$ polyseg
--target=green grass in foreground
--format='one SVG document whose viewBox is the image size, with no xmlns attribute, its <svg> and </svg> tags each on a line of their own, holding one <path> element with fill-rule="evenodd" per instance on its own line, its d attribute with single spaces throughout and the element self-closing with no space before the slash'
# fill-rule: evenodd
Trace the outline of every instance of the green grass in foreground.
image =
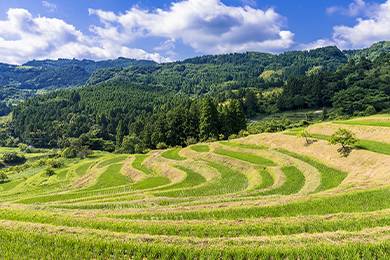
<svg viewBox="0 0 390 260">
<path fill-rule="evenodd" d="M 286 178 L 285 182 L 284 183 L 281 187 L 274 189 L 261 193 L 263 195 L 272 195 L 274 194 L 287 195 L 296 193 L 300 191 L 304 185 L 305 181 L 305 178 L 303 174 L 300 170 L 293 166 L 287 166 L 282 168 L 282 170 Z"/>
<path fill-rule="evenodd" d="M 182 148 L 178 147 L 180 148 L 174 148 L 166 151 L 161 154 L 161 156 L 167 159 L 174 160 L 186 160 L 186 158 L 179 155 L 179 151 L 180 152 Z"/>
<path fill-rule="evenodd" d="M 190 150 L 191 149 L 197 152 L 201 153 L 205 153 L 210 151 L 210 149 L 208 145 L 204 145 L 200 144 L 198 145 L 194 145 L 190 146 Z"/>
<path fill-rule="evenodd" d="M 326 165 L 315 160 L 307 156 L 302 155 L 283 149 L 278 149 L 278 151 L 287 155 L 295 158 L 305 162 L 316 168 L 319 172 L 321 176 L 320 186 L 314 191 L 317 192 L 322 191 L 337 187 L 347 176 L 347 173 L 327 166 Z"/>
<path fill-rule="evenodd" d="M 240 160 L 259 165 L 266 166 L 275 166 L 274 162 L 270 160 L 253 154 L 238 152 L 234 151 L 226 150 L 222 148 L 217 148 L 214 153 L 221 155 L 226 156 Z"/>
<path fill-rule="evenodd" d="M 303 233 L 314 233 L 338 231 L 360 231 L 367 228 L 382 227 L 390 226 L 390 215 L 374 213 L 334 215 L 330 218 L 319 216 L 306 217 L 302 218 L 285 219 L 282 222 L 280 218 L 271 219 L 266 221 L 258 220 L 254 221 L 250 220 L 232 224 L 235 220 L 229 221 L 215 221 L 212 225 L 209 221 L 187 222 L 183 221 L 179 222 L 153 221 L 129 221 L 116 218 L 97 217 L 92 220 L 87 217 L 64 215 L 46 211 L 18 210 L 3 209 L 0 213 L 0 219 L 22 222 L 31 223 L 49 224 L 53 226 L 86 228 L 91 229 L 137 234 L 163 235 L 204 238 L 213 237 L 224 237 L 289 235 Z M 82 209 L 98 209 L 100 205 L 88 204 Z M 66 208 L 78 209 L 81 206 L 75 205 L 66 205 Z"/>
<path fill-rule="evenodd" d="M 384 242 L 376 244 L 365 244 L 357 242 L 353 243 L 337 245 L 333 244 L 315 244 L 302 247 L 297 246 L 265 247 L 254 248 L 249 246 L 238 247 L 236 246 L 217 248 L 212 246 L 206 247 L 178 245 L 172 245 L 168 243 L 153 243 L 121 240 L 113 238 L 108 238 L 101 235 L 89 235 L 83 234 L 76 236 L 70 233 L 51 234 L 49 231 L 10 230 L 0 227 L 0 258 L 11 259 L 129 259 L 384 259 L 389 255 L 388 252 L 390 248 L 389 242 Z"/>
<path fill-rule="evenodd" d="M 179 219 L 184 219 L 189 220 L 194 219 L 230 219 L 249 218 L 272 217 L 283 217 L 317 215 L 321 215 L 338 213 L 361 212 L 366 212 L 390 208 L 390 188 L 385 189 L 365 191 L 352 193 L 330 197 L 313 199 L 309 200 L 291 203 L 284 205 L 262 207 L 238 208 L 191 211 L 177 213 L 173 212 L 166 213 L 117 215 L 116 217 L 127 219 L 170 219 L 174 220 Z"/>
<path fill-rule="evenodd" d="M 153 170 L 147 167 L 143 164 L 144 162 L 148 157 L 148 155 L 144 154 L 138 154 L 133 157 L 135 157 L 132 163 L 132 167 L 148 175 L 149 175 L 153 174 Z"/>
</svg>

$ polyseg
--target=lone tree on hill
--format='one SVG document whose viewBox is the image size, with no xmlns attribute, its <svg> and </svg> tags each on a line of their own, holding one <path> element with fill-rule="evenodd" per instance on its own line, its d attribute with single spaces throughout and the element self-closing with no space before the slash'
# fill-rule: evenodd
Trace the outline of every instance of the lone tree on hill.
<svg viewBox="0 0 390 260">
<path fill-rule="evenodd" d="M 316 141 L 312 139 L 311 140 L 311 135 L 307 129 L 303 129 L 299 134 L 299 136 L 305 139 L 306 145 L 309 145 L 313 143 L 314 142 Z"/>
<path fill-rule="evenodd" d="M 330 139 L 330 143 L 334 145 L 336 144 L 340 144 L 342 146 L 337 150 L 342 156 L 346 157 L 350 154 L 353 148 L 353 147 L 357 142 L 358 141 L 355 136 L 352 132 L 346 129 L 340 128 L 332 135 Z"/>
</svg>

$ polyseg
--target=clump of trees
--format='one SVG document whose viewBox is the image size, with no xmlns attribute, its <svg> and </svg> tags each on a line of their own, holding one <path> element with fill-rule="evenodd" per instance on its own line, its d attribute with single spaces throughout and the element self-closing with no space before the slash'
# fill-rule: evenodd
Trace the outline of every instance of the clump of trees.
<svg viewBox="0 0 390 260">
<path fill-rule="evenodd" d="M 355 136 L 352 132 L 346 129 L 340 128 L 332 135 L 330 139 L 330 143 L 334 145 L 341 145 L 341 147 L 337 150 L 343 157 L 347 157 L 351 152 L 354 146 L 358 141 Z"/>
<path fill-rule="evenodd" d="M 88 147 L 88 146 L 83 145 L 80 139 L 75 138 L 71 138 L 66 141 L 65 147 L 62 151 L 61 155 L 65 158 L 79 158 L 83 159 L 90 155 L 92 152 Z"/>
<path fill-rule="evenodd" d="M 22 155 L 20 155 L 14 152 L 10 152 L 8 153 L 4 153 L 2 157 L 3 162 L 7 164 L 21 164 L 25 162 L 26 160 L 26 158 Z"/>
</svg>

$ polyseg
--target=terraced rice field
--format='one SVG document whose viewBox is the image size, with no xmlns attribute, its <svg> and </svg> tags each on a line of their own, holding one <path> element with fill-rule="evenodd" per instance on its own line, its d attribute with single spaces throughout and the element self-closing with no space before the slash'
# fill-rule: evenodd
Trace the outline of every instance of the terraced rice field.
<svg viewBox="0 0 390 260">
<path fill-rule="evenodd" d="M 255 135 L 231 141 L 200 144 L 184 148 L 176 148 L 165 151 L 153 151 L 145 155 L 122 155 L 99 153 L 88 159 L 68 162 L 52 176 L 48 177 L 43 174 L 44 168 L 32 167 L 9 176 L 11 181 L 0 186 L 0 258 L 124 259 L 254 259 L 261 258 L 284 259 L 325 259 L 329 258 L 346 259 L 385 259 L 390 257 L 390 155 L 366 150 L 354 150 L 348 158 L 339 157 L 336 147 L 321 139 L 307 147 L 303 138 L 281 133 Z M 340 126 L 341 122 L 314 125 L 309 130 L 318 134 L 328 135 L 329 124 Z M 380 126 L 369 126 L 382 132 L 382 136 L 390 135 Z M 386 143 L 386 139 L 379 139 L 375 142 Z"/>
</svg>

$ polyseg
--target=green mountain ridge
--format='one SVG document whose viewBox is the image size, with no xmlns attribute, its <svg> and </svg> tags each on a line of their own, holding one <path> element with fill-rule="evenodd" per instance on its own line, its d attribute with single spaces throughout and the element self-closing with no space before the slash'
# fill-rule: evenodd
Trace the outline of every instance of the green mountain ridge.
<svg viewBox="0 0 390 260">
<path fill-rule="evenodd" d="M 390 52 L 383 52 L 374 60 L 369 60 L 363 55 L 359 58 L 347 60 L 345 55 L 334 46 L 310 51 L 290 52 L 278 55 L 270 55 L 258 53 L 233 54 L 197 57 L 186 61 L 162 64 L 140 65 L 123 68 L 102 69 L 95 72 L 84 87 L 55 91 L 29 99 L 14 108 L 13 119 L 10 125 L 10 133 L 20 141 L 40 147 L 63 147 L 69 144 L 69 138 L 80 138 L 82 144 L 95 149 L 124 149 L 129 152 L 141 152 L 146 149 L 153 149 L 160 145 L 165 146 L 185 145 L 199 141 L 218 138 L 225 139 L 245 128 L 245 120 L 257 114 L 268 114 L 299 109 L 321 109 L 325 107 L 332 108 L 334 114 L 342 116 L 363 113 L 369 114 L 390 109 Z M 4 140 L 11 139 L 5 136 Z"/>
</svg>

